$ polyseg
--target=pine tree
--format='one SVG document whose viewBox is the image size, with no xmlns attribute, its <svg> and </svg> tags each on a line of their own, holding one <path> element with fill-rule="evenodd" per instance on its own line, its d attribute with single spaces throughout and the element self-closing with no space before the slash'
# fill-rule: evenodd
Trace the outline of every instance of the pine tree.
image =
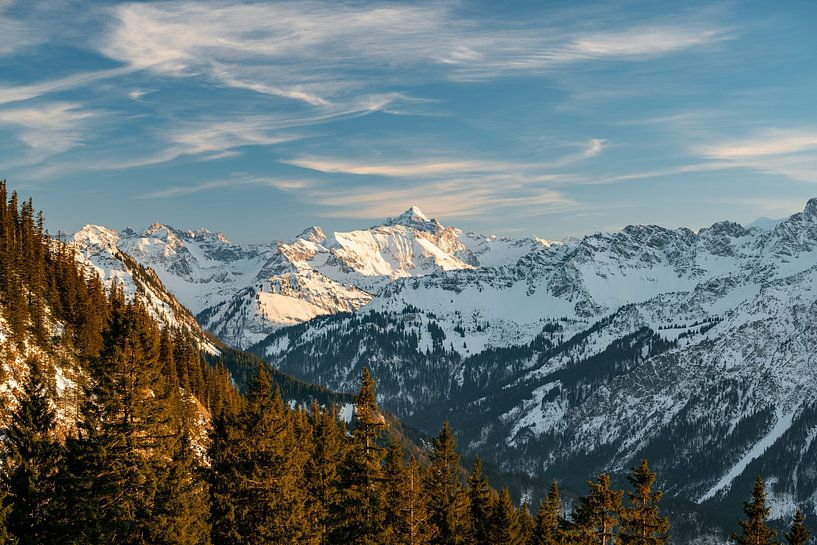
<svg viewBox="0 0 817 545">
<path fill-rule="evenodd" d="M 219 422 L 213 438 L 211 477 L 213 492 L 213 543 L 283 544 L 300 544 L 306 531 L 305 492 L 302 481 L 305 451 L 298 449 L 291 411 L 284 407 L 279 392 L 273 392 L 271 379 L 265 368 L 260 367 L 253 380 L 247 405 L 240 415 L 238 428 L 229 422 Z"/>
<path fill-rule="evenodd" d="M 506 487 L 501 491 L 492 519 L 492 536 L 491 543 L 498 545 L 522 545 L 524 542 L 521 532 L 521 525 L 519 520 L 517 511 L 512 502 L 508 488 Z"/>
<path fill-rule="evenodd" d="M 40 544 L 55 540 L 57 536 L 55 521 L 57 513 L 56 472 L 61 462 L 62 448 L 54 437 L 56 414 L 51 401 L 53 397 L 38 360 L 29 360 L 30 373 L 23 386 L 22 396 L 16 409 L 12 412 L 11 421 L 6 431 L 3 482 L 11 507 L 7 516 L 6 525 L 11 534 L 17 537 L 21 544 Z"/>
<path fill-rule="evenodd" d="M 471 539 L 474 545 L 491 545 L 491 532 L 494 507 L 498 499 L 488 483 L 488 479 L 482 474 L 482 463 L 479 457 L 476 457 L 471 471 L 468 478 L 468 492 L 470 512 L 471 534 Z"/>
<path fill-rule="evenodd" d="M 658 504 L 663 496 L 663 492 L 652 490 L 657 476 L 650 469 L 645 458 L 637 468 L 633 468 L 628 480 L 634 489 L 627 494 L 630 506 L 622 512 L 622 528 L 620 538 L 622 545 L 663 545 L 668 539 L 669 522 L 667 518 L 659 516 Z"/>
<path fill-rule="evenodd" d="M 751 501 L 744 503 L 743 510 L 748 519 L 739 521 L 742 533 L 739 535 L 733 532 L 731 538 L 739 545 L 777 545 L 776 532 L 767 526 L 766 521 L 769 514 L 769 509 L 766 504 L 766 497 L 765 486 L 763 478 L 758 476 L 755 481 Z"/>
<path fill-rule="evenodd" d="M 0 545 L 16 545 L 18 540 L 8 531 L 7 524 L 7 520 L 11 510 L 12 506 L 9 502 L 8 494 L 5 490 L 0 489 Z"/>
<path fill-rule="evenodd" d="M 459 545 L 464 542 L 468 530 L 466 521 L 467 511 L 467 497 L 460 482 L 459 471 L 459 456 L 456 450 L 456 443 L 452 429 L 446 420 L 437 438 L 432 441 L 431 463 L 428 469 L 426 488 L 429 495 L 429 506 L 432 524 L 437 528 L 432 542 L 436 545 Z"/>
<path fill-rule="evenodd" d="M 804 516 L 800 510 L 797 510 L 793 521 L 788 531 L 784 535 L 787 541 L 788 545 L 806 545 L 811 536 L 810 531 L 805 527 L 804 520 Z"/>
<path fill-rule="evenodd" d="M 149 543 L 157 545 L 206 545 L 210 544 L 209 509 L 209 499 L 207 486 L 196 463 L 196 455 L 193 451 L 191 439 L 187 431 L 182 431 L 177 447 L 168 465 L 161 474 L 152 515 L 153 520 L 149 527 L 150 534 Z"/>
<path fill-rule="evenodd" d="M 384 521 L 385 527 L 383 543 L 387 545 L 396 545 L 400 542 L 398 537 L 401 532 L 401 524 L 403 517 L 404 492 L 402 488 L 403 475 L 405 468 L 403 461 L 404 452 L 402 447 L 392 436 L 387 447 L 383 465 L 383 481 L 385 489 L 384 497 L 385 501 L 384 505 L 385 513 Z"/>
<path fill-rule="evenodd" d="M 402 502 L 402 518 L 398 533 L 398 543 L 405 545 L 427 545 L 432 542 L 436 529 L 430 522 L 429 498 L 423 482 L 423 471 L 416 459 L 412 457 L 403 473 L 399 488 L 403 491 Z"/>
<path fill-rule="evenodd" d="M 243 450 L 243 442 L 249 439 L 243 436 L 238 415 L 221 413 L 213 418 L 208 455 L 211 465 L 207 473 L 210 495 L 210 515 L 212 540 L 215 545 L 222 545 L 240 543 L 239 522 L 237 518 L 237 506 L 240 496 L 240 488 L 238 480 L 241 469 Z"/>
<path fill-rule="evenodd" d="M 532 540 L 533 532 L 535 525 L 535 518 L 531 515 L 528 501 L 526 499 L 522 504 L 517 511 L 520 529 L 519 534 L 521 543 L 527 545 Z"/>
<path fill-rule="evenodd" d="M 339 501 L 339 463 L 344 458 L 346 446 L 344 430 L 338 422 L 336 410 L 332 407 L 328 410 L 323 410 L 314 402 L 310 412 L 312 439 L 311 437 L 312 450 L 306 464 L 305 470 L 307 494 L 307 510 L 314 541 L 321 545 L 328 543 L 329 521 L 329 513 L 336 508 Z"/>
<path fill-rule="evenodd" d="M 154 497 L 158 486 L 159 470 L 165 463 L 170 454 L 172 431 L 169 426 L 170 419 L 167 413 L 166 392 L 158 359 L 158 331 L 144 309 L 135 303 L 126 304 L 120 291 L 112 292 L 113 308 L 100 356 L 91 362 L 91 379 L 83 406 L 78 435 L 67 442 L 66 492 L 70 509 L 66 515 L 72 538 L 79 542 L 114 542 L 123 544 L 142 543 L 149 533 Z"/>
<path fill-rule="evenodd" d="M 616 530 L 620 524 L 620 515 L 623 509 L 622 502 L 623 492 L 611 489 L 611 480 L 609 474 L 600 474 L 596 482 L 589 481 L 590 494 L 586 497 L 581 498 L 573 518 L 573 522 L 571 526 L 570 539 L 579 544 L 585 544 L 614 545 L 617 541 Z"/>
<path fill-rule="evenodd" d="M 538 511 L 531 541 L 531 545 L 557 545 L 561 542 L 560 499 L 560 493 L 556 481 L 553 481 L 546 497 L 541 503 Z"/>
<path fill-rule="evenodd" d="M 364 368 L 361 380 L 361 388 L 355 400 L 355 409 L 353 421 L 353 439 L 340 470 L 340 502 L 332 509 L 330 542 L 337 544 L 375 545 L 383 542 L 385 529 L 385 502 L 382 470 L 383 450 L 379 443 L 386 425 L 385 420 L 376 403 L 375 382 L 368 370 Z"/>
</svg>

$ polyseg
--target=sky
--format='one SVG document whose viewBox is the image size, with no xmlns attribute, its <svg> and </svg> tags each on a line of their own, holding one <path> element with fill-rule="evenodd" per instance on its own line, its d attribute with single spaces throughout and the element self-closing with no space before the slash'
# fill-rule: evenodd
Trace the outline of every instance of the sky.
<svg viewBox="0 0 817 545">
<path fill-rule="evenodd" d="M 800 211 L 817 187 L 817 2 L 553 2 L 527 1 L 341 2 L 244 2 L 212 1 L 124 2 L 0 0 L 0 178 L 45 211 L 50 231 L 72 232 L 87 224 L 142 228 L 156 221 L 182 228 L 208 227 L 242 243 L 291 238 L 311 224 L 332 231 L 373 225 L 414 205 L 446 224 L 487 234 L 558 239 L 637 224 L 700 227 L 725 219 L 746 223 L 761 217 L 779 218 Z"/>
</svg>

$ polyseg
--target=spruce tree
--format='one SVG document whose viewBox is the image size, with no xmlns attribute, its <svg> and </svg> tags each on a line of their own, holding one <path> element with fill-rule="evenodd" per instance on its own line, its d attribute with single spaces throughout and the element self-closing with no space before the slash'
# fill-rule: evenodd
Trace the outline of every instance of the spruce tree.
<svg viewBox="0 0 817 545">
<path fill-rule="evenodd" d="M 398 537 L 401 532 L 401 524 L 403 516 L 403 508 L 404 500 L 403 496 L 405 492 L 402 488 L 403 475 L 405 468 L 402 458 L 404 454 L 402 446 L 392 437 L 387 447 L 383 465 L 383 477 L 385 496 L 385 512 L 384 523 L 385 527 L 383 543 L 387 545 L 396 545 L 400 542 Z"/>
<path fill-rule="evenodd" d="M 243 460 L 244 443 L 250 439 L 244 436 L 237 414 L 221 413 L 213 418 L 208 455 L 211 469 L 207 472 L 210 496 L 210 516 L 212 541 L 214 545 L 223 545 L 240 543 L 239 522 L 237 518 L 237 505 L 241 496 L 240 492 L 241 488 L 238 481 Z"/>
<path fill-rule="evenodd" d="M 429 498 L 423 482 L 423 472 L 421 467 L 413 456 L 404 470 L 400 483 L 400 487 L 403 492 L 402 499 L 402 516 L 398 534 L 398 543 L 405 545 L 430 545 L 437 529 L 431 524 L 431 516 L 429 510 Z"/>
<path fill-rule="evenodd" d="M 279 393 L 273 390 L 271 378 L 265 368 L 260 367 L 253 380 L 247 405 L 240 415 L 238 428 L 229 423 L 220 422 L 213 437 L 214 444 L 211 452 L 214 456 L 211 471 L 213 481 L 213 543 L 283 544 L 299 544 L 307 530 L 305 512 L 306 492 L 303 486 L 304 451 L 298 448 L 291 413 L 283 404 Z"/>
<path fill-rule="evenodd" d="M 519 534 L 521 543 L 527 545 L 532 540 L 533 532 L 535 525 L 535 518 L 531 515 L 528 501 L 525 499 L 517 511 L 520 529 Z"/>
<path fill-rule="evenodd" d="M 755 480 L 751 500 L 744 503 L 743 511 L 747 518 L 738 522 L 742 530 L 740 535 L 733 532 L 731 538 L 739 545 L 777 545 L 778 541 L 775 539 L 776 533 L 773 529 L 769 528 L 766 522 L 770 512 L 766 502 L 765 484 L 763 478 L 759 476 Z"/>
<path fill-rule="evenodd" d="M 652 490 L 656 479 L 656 474 L 650 470 L 646 459 L 643 459 L 638 467 L 633 468 L 628 480 L 634 489 L 628 493 L 629 507 L 624 510 L 622 516 L 622 528 L 620 538 L 622 545 L 663 545 L 668 539 L 669 522 L 667 518 L 660 516 L 658 506 L 663 494 L 661 490 Z"/>
<path fill-rule="evenodd" d="M 609 475 L 605 473 L 599 476 L 596 482 L 588 481 L 590 492 L 588 496 L 581 498 L 573 518 L 570 539 L 581 545 L 587 544 L 614 545 L 617 541 L 616 529 L 620 526 L 620 517 L 623 509 L 622 502 L 623 492 L 611 489 L 611 480 Z"/>
<path fill-rule="evenodd" d="M 315 542 L 321 545 L 328 543 L 329 523 L 329 513 L 336 508 L 339 501 L 339 465 L 345 455 L 346 445 L 344 430 L 338 422 L 337 413 L 334 407 L 324 410 L 314 402 L 310 412 L 312 441 L 312 448 L 305 469 L 307 496 L 307 513 Z"/>
<path fill-rule="evenodd" d="M 491 543 L 495 545 L 524 545 L 524 540 L 522 534 L 522 530 L 517 511 L 511 499 L 509 491 L 506 486 L 501 492 L 492 518 L 492 536 Z"/>
<path fill-rule="evenodd" d="M 334 506 L 330 515 L 332 527 L 330 535 L 330 542 L 336 544 L 348 544 L 373 545 L 382 543 L 385 535 L 385 501 L 382 468 L 383 450 L 379 443 L 386 426 L 385 420 L 376 403 L 375 382 L 368 370 L 364 368 L 361 379 L 361 388 L 355 400 L 355 407 L 353 421 L 353 439 L 340 470 L 340 496 L 338 504 Z"/>
<path fill-rule="evenodd" d="M 18 540 L 10 533 L 7 527 L 7 520 L 13 505 L 9 504 L 8 494 L 4 489 L 0 489 L 0 545 L 16 545 Z"/>
<path fill-rule="evenodd" d="M 115 290 L 112 295 L 113 309 L 100 355 L 91 362 L 91 375 L 82 412 L 77 437 L 69 439 L 65 485 L 69 509 L 66 515 L 73 539 L 78 542 L 117 543 L 125 544 L 142 543 L 148 534 L 159 477 L 159 468 L 163 466 L 170 454 L 172 432 L 166 405 L 166 389 L 161 379 L 161 367 L 158 361 L 158 331 L 144 309 L 134 303 L 126 304 L 122 293 Z"/>
<path fill-rule="evenodd" d="M 797 510 L 793 521 L 788 530 L 784 535 L 787 541 L 788 545 L 806 545 L 811 536 L 810 532 L 805 526 L 803 513 L 799 510 Z"/>
<path fill-rule="evenodd" d="M 196 461 L 196 456 L 189 433 L 185 430 L 180 433 L 178 444 L 167 466 L 161 474 L 152 515 L 153 520 L 149 527 L 150 533 L 149 542 L 156 545 L 206 545 L 210 544 L 209 507 L 209 499 L 207 487 Z"/>
<path fill-rule="evenodd" d="M 468 477 L 468 492 L 470 512 L 471 538 L 474 545 L 491 545 L 491 532 L 494 507 L 498 499 L 488 483 L 488 479 L 482 474 L 482 463 L 480 458 L 476 457 L 471 471 Z"/>
<path fill-rule="evenodd" d="M 11 415 L 11 421 L 5 432 L 6 438 L 3 465 L 3 483 L 11 506 L 6 521 L 9 532 L 17 538 L 21 544 L 41 544 L 54 541 L 58 534 L 55 522 L 59 506 L 56 487 L 57 469 L 61 463 L 62 447 L 54 436 L 56 413 L 52 405 L 53 395 L 38 360 L 29 360 L 29 377 L 24 383 L 19 403 Z"/>
<path fill-rule="evenodd" d="M 560 493 L 556 481 L 553 481 L 546 497 L 541 503 L 537 514 L 530 545 L 558 545 L 561 540 L 561 530 L 560 511 L 561 507 L 560 498 Z"/>
<path fill-rule="evenodd" d="M 439 434 L 432 442 L 431 462 L 427 472 L 426 487 L 429 497 L 429 507 L 432 523 L 436 528 L 433 543 L 437 545 L 459 545 L 465 541 L 467 534 L 467 496 L 461 484 L 459 473 L 459 456 L 456 450 L 456 442 L 453 431 L 446 420 Z"/>
</svg>

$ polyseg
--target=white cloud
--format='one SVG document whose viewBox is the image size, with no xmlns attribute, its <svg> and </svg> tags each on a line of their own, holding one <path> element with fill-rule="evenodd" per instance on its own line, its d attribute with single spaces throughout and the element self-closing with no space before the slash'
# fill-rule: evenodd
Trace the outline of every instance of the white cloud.
<svg viewBox="0 0 817 545">
<path fill-rule="evenodd" d="M 745 168 L 761 172 L 781 175 L 794 180 L 810 182 L 817 182 L 817 130 L 797 128 L 795 129 L 764 129 L 747 138 L 713 143 L 694 147 L 693 151 L 705 157 L 727 163 L 733 168 Z"/>
<path fill-rule="evenodd" d="M 75 74 L 61 78 L 32 84 L 7 86 L 0 86 L 0 104 L 7 104 L 26 101 L 45 95 L 81 87 L 100 80 L 114 78 L 134 71 L 131 67 L 86 72 Z"/>
<path fill-rule="evenodd" d="M 90 119 L 97 117 L 98 113 L 82 110 L 79 104 L 65 102 L 61 102 L 38 106 L 33 106 L 0 110 L 0 125 L 8 125 L 18 128 L 17 138 L 32 150 L 32 154 L 25 162 L 37 162 L 48 156 L 66 151 L 82 143 L 83 135 L 83 130 Z"/>
<path fill-rule="evenodd" d="M 267 178 L 239 178 L 237 179 L 217 180 L 205 181 L 190 185 L 176 186 L 171 186 L 166 188 L 141 195 L 140 198 L 147 199 L 172 198 L 226 187 L 233 188 L 245 186 L 266 186 L 275 188 L 286 191 L 291 191 L 303 189 L 313 184 L 304 180 L 298 180 Z"/>
<path fill-rule="evenodd" d="M 676 52 L 726 39 L 729 31 L 718 27 L 672 22 L 607 31 L 577 31 L 536 18 L 525 23 L 478 20 L 456 11 L 456 4 L 446 3 L 361 5 L 309 1 L 254 4 L 185 2 L 135 3 L 118 6 L 112 11 L 117 23 L 100 43 L 101 52 L 132 67 L 177 76 L 205 74 L 224 85 L 292 99 L 311 106 L 326 107 L 364 93 L 373 86 L 399 85 L 409 68 L 415 80 L 495 78 L 514 73 L 540 73 L 571 63 L 614 59 L 637 60 Z"/>
<path fill-rule="evenodd" d="M 514 208 L 516 214 L 536 215 L 578 206 L 575 202 L 556 190 L 541 187 L 523 191 L 507 191 L 499 179 L 489 184 L 486 180 L 464 178 L 413 185 L 406 187 L 371 187 L 335 188 L 303 192 L 299 189 L 295 194 L 304 201 L 327 207 L 321 214 L 332 217 L 359 218 L 371 218 L 386 217 L 398 213 L 410 205 L 417 205 L 431 215 L 450 217 L 473 216 L 501 208 Z"/>
<path fill-rule="evenodd" d="M 556 176 L 545 174 L 547 170 L 567 166 L 599 155 L 606 145 L 606 140 L 593 138 L 584 144 L 579 152 L 566 155 L 553 161 L 531 162 L 522 162 L 476 159 L 443 158 L 408 161 L 397 160 L 378 162 L 368 162 L 360 160 L 306 156 L 284 161 L 284 163 L 323 173 L 404 178 L 438 178 L 479 174 L 496 175 L 514 175 L 518 181 L 533 182 L 552 181 Z"/>
<path fill-rule="evenodd" d="M 367 163 L 348 160 L 304 157 L 284 162 L 307 169 L 327 173 L 336 173 L 369 176 L 402 177 L 437 177 L 453 174 L 484 172 L 497 172 L 515 170 L 519 168 L 518 164 L 506 162 L 497 162 L 474 160 L 453 160 L 410 162 L 378 163 Z"/>
<path fill-rule="evenodd" d="M 43 38 L 39 36 L 21 21 L 14 19 L 8 15 L 8 9 L 14 4 L 13 0 L 2 0 L 0 3 L 0 28 L 2 28 L 2 40 L 0 40 L 0 56 L 7 55 L 17 52 L 22 49 L 42 42 Z"/>
<path fill-rule="evenodd" d="M 622 32 L 611 32 L 592 34 L 578 38 L 563 50 L 566 60 L 572 60 L 572 54 L 579 58 L 635 58 L 656 56 L 728 39 L 726 30 L 701 27 L 665 26 L 663 27 L 644 27 L 632 29 Z"/>
<path fill-rule="evenodd" d="M 817 151 L 817 130 L 790 130 L 768 129 L 749 138 L 708 145 L 699 148 L 699 152 L 710 157 L 720 159 L 742 159 L 792 154 L 807 151 Z"/>
<path fill-rule="evenodd" d="M 128 97 L 134 100 L 139 100 L 143 97 L 154 92 L 153 90 L 145 89 L 134 89 L 128 93 Z"/>
</svg>

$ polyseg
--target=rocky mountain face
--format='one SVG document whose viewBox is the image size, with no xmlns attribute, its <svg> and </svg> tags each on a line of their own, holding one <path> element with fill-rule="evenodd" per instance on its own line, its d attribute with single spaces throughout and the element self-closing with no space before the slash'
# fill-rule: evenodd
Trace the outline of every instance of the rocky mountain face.
<svg viewBox="0 0 817 545">
<path fill-rule="evenodd" d="M 158 223 L 138 233 L 130 228 L 118 233 L 94 226 L 87 226 L 74 237 L 90 248 L 112 247 L 154 271 L 162 282 L 196 316 L 203 327 L 211 330 L 226 342 L 238 347 L 250 347 L 281 327 L 304 322 L 318 316 L 357 311 L 396 279 L 423 276 L 438 272 L 491 266 L 513 261 L 533 249 L 550 243 L 534 239 L 511 240 L 480 236 L 444 226 L 412 207 L 403 214 L 374 227 L 327 236 L 319 227 L 310 227 L 292 241 L 255 245 L 233 244 L 224 235 L 206 230 L 182 231 Z"/>
<path fill-rule="evenodd" d="M 817 200 L 811 200 L 802 212 L 782 221 L 765 221 L 746 227 L 725 221 L 699 231 L 638 225 L 558 243 L 534 238 L 515 240 L 481 236 L 442 225 L 413 208 L 372 228 L 328 235 L 314 226 L 291 241 L 252 246 L 238 245 L 208 231 L 182 232 L 158 224 L 141 233 L 111 233 L 116 248 L 155 270 L 166 287 L 197 314 L 199 322 L 235 346 L 250 347 L 277 368 L 338 391 L 354 391 L 362 366 L 369 366 L 378 378 L 381 403 L 418 428 L 434 433 L 443 417 L 451 421 L 467 454 L 477 451 L 500 469 L 562 479 L 579 489 L 588 474 L 605 470 L 620 476 L 645 455 L 657 469 L 669 497 L 721 513 L 736 513 L 756 474 L 767 475 L 774 517 L 788 517 L 796 506 L 817 514 L 817 363 L 814 351 L 817 341 Z"/>
<path fill-rule="evenodd" d="M 336 389 L 349 390 L 362 365 L 370 366 L 378 377 L 384 404 L 421 429 L 432 429 L 446 416 L 459 431 L 465 450 L 479 453 L 507 471 L 522 469 L 531 474 L 567 477 L 578 487 L 589 472 L 606 470 L 620 475 L 645 455 L 659 471 L 669 495 L 709 507 L 737 509 L 757 474 L 767 475 L 775 517 L 788 517 L 796 506 L 817 513 L 817 361 L 813 352 L 817 342 L 817 200 L 811 200 L 804 211 L 774 225 L 747 228 L 727 221 L 698 231 L 632 225 L 617 233 L 596 234 L 561 244 L 539 245 L 512 262 L 489 267 L 472 266 L 390 281 L 361 311 L 322 318 L 276 331 L 254 348 L 275 366 Z"/>
<path fill-rule="evenodd" d="M 154 270 L 137 261 L 132 257 L 118 248 L 119 236 L 116 232 L 100 226 L 88 225 L 74 235 L 68 243 L 74 251 L 77 263 L 82 268 L 98 275 L 109 288 L 115 283 L 123 289 L 128 298 L 138 298 L 149 311 L 154 319 L 163 326 L 184 330 L 197 341 L 202 350 L 210 354 L 216 354 L 220 351 L 206 336 L 190 311 L 178 301 L 175 294 L 166 288 Z"/>
</svg>

